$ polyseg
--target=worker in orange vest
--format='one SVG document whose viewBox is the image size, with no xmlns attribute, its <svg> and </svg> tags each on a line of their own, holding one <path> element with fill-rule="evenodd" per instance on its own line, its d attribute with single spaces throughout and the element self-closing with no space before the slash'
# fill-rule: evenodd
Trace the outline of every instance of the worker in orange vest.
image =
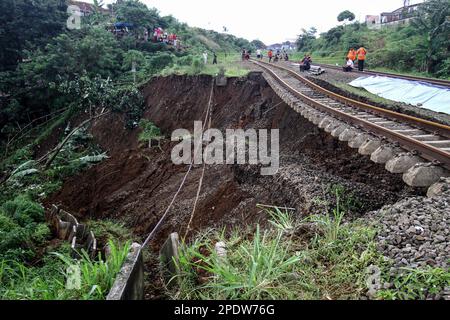
<svg viewBox="0 0 450 320">
<path fill-rule="evenodd" d="M 364 71 L 364 66 L 367 53 L 367 50 L 362 46 L 357 50 L 358 64 L 358 70 L 360 71 Z"/>
<path fill-rule="evenodd" d="M 273 54 L 273 52 L 271 48 L 268 53 L 269 61 L 269 63 L 272 62 Z"/>
<path fill-rule="evenodd" d="M 353 62 L 355 61 L 357 56 L 356 51 L 354 48 L 351 48 L 348 53 L 347 58 L 352 60 Z"/>
</svg>

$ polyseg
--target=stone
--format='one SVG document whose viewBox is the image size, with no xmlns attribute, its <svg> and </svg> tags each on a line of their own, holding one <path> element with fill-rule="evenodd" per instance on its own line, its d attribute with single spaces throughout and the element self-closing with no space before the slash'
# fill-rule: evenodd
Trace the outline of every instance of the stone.
<svg viewBox="0 0 450 320">
<path fill-rule="evenodd" d="M 402 173 L 402 174 L 406 172 L 417 164 L 423 162 L 423 161 L 424 160 L 417 156 L 413 155 L 409 153 L 401 153 L 396 156 L 392 159 L 387 162 L 385 166 L 386 170 L 392 173 L 398 174 Z"/>
<path fill-rule="evenodd" d="M 331 133 L 332 136 L 336 138 L 340 138 L 339 137 L 347 128 L 348 130 L 348 126 L 343 124 L 334 129 Z"/>
<path fill-rule="evenodd" d="M 349 140 L 348 145 L 349 147 L 354 149 L 358 149 L 366 142 L 369 137 L 369 135 L 365 133 L 360 133 L 356 135 L 356 136 Z"/>
<path fill-rule="evenodd" d="M 358 152 L 362 155 L 370 155 L 376 151 L 381 145 L 381 141 L 378 139 L 373 139 L 369 138 L 359 149 Z"/>
<path fill-rule="evenodd" d="M 433 184 L 437 182 L 443 177 L 449 177 L 449 172 L 442 167 L 434 165 L 430 163 L 421 163 L 417 164 L 405 173 L 403 177 L 404 182 L 410 186 L 415 187 L 429 187 Z"/>
<path fill-rule="evenodd" d="M 372 161 L 379 164 L 385 164 L 390 160 L 394 158 L 396 154 L 400 153 L 400 149 L 390 146 L 385 145 L 381 145 L 380 147 L 371 154 L 371 161 Z"/>
<path fill-rule="evenodd" d="M 354 138 L 358 133 L 358 132 L 356 129 L 352 128 L 346 128 L 339 136 L 339 140 L 343 142 L 347 142 Z"/>
<path fill-rule="evenodd" d="M 434 184 L 429 188 L 427 193 L 427 197 L 432 198 L 436 197 L 443 194 L 445 192 L 449 190 L 450 190 L 450 178 L 441 178 L 439 181 Z"/>
</svg>

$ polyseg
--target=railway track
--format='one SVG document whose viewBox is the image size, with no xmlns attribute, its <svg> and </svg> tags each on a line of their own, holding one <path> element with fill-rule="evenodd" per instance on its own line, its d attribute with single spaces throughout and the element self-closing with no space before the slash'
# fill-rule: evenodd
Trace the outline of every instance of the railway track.
<svg viewBox="0 0 450 320">
<path fill-rule="evenodd" d="M 353 73 L 364 75 L 384 76 L 387 77 L 401 79 L 415 81 L 423 82 L 431 84 L 445 87 L 450 88 L 450 81 L 448 80 L 428 78 L 424 77 L 403 75 L 390 73 L 378 71 L 372 71 L 366 70 L 368 71 L 361 72 L 357 70 L 354 70 Z M 314 64 L 320 66 L 323 68 L 327 68 L 342 71 L 342 67 L 333 65 L 316 63 Z"/>
<path fill-rule="evenodd" d="M 380 108 L 342 96 L 327 90 L 310 81 L 291 69 L 270 63 L 250 60 L 264 71 L 270 84 L 278 90 L 278 94 L 295 110 L 321 128 L 343 141 L 348 142 L 350 147 L 355 148 L 362 154 L 369 155 L 374 162 L 386 164 L 386 169 L 394 173 L 406 173 L 418 164 L 430 167 L 422 171 L 435 176 L 425 177 L 426 182 L 420 182 L 406 181 L 411 179 L 404 176 L 404 181 L 411 185 L 420 186 L 428 186 L 435 182 L 437 176 L 447 176 L 450 169 L 450 127 L 445 125 Z"/>
</svg>

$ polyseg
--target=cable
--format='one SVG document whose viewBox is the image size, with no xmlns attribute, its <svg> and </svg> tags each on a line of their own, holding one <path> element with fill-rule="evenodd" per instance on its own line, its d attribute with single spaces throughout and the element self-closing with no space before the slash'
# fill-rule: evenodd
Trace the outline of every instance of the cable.
<svg viewBox="0 0 450 320">
<path fill-rule="evenodd" d="M 190 230 L 191 225 L 194 217 L 198 201 L 203 183 L 206 167 L 206 163 L 207 162 L 203 161 L 202 175 L 201 176 L 198 187 L 196 197 L 190 219 L 187 226 L 184 237 L 182 238 L 183 242 L 184 242 Z M 211 103 L 212 105 L 213 93 L 213 88 L 211 91 L 209 102 L 209 112 L 208 129 L 212 128 L 211 127 L 212 117 L 212 113 L 210 109 Z"/>
<path fill-rule="evenodd" d="M 143 243 L 141 247 L 141 250 L 145 248 L 163 223 L 166 218 L 176 199 L 178 195 L 181 191 L 185 183 L 187 178 L 193 167 L 195 155 L 194 155 L 193 159 L 192 159 L 189 167 L 177 191 L 173 197 L 169 205 L 155 227 L 153 229 L 147 237 Z M 212 98 L 214 87 L 214 78 L 212 82 L 212 83 L 210 99 L 206 110 L 205 118 L 203 126 L 202 131 L 204 131 L 208 117 L 210 111 Z M 198 197 L 198 195 L 196 200 L 197 202 Z"/>
</svg>

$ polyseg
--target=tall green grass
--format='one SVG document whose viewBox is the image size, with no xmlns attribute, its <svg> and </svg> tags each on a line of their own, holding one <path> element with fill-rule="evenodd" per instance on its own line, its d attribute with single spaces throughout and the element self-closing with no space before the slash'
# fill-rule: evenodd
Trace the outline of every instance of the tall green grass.
<svg viewBox="0 0 450 320">
<path fill-rule="evenodd" d="M 80 252 L 81 259 L 77 260 L 73 259 L 70 254 L 70 250 L 66 247 L 62 251 L 46 257 L 41 267 L 34 267 L 28 266 L 21 262 L 4 260 L 0 262 L 0 299 L 15 300 L 100 300 L 105 298 L 113 284 L 117 274 L 126 258 L 130 248 L 130 242 L 120 246 L 110 240 L 109 245 L 111 250 L 109 255 L 105 260 L 100 257 L 97 259 L 93 259 L 84 251 Z M 80 271 L 80 287 L 76 289 L 66 289 L 67 268 L 72 266 L 78 266 Z"/>
<path fill-rule="evenodd" d="M 225 72 L 225 76 L 230 77 L 242 77 L 247 75 L 249 71 L 239 63 L 240 59 L 240 55 L 233 53 L 217 53 L 218 59 L 218 64 L 214 65 L 212 63 L 212 55 L 209 53 L 208 62 L 205 66 L 200 54 L 197 56 L 190 56 L 190 58 L 184 57 L 178 59 L 173 65 L 162 70 L 160 74 L 164 76 L 174 74 L 181 75 L 185 74 L 190 75 L 197 75 L 202 74 L 216 76 L 223 69 Z"/>
<path fill-rule="evenodd" d="M 190 244 L 183 245 L 180 251 L 179 269 L 181 275 L 173 279 L 179 284 L 179 289 L 169 292 L 174 298 L 189 299 L 339 299 L 359 298 L 366 292 L 367 268 L 371 265 L 377 265 L 381 267 L 385 264 L 383 257 L 376 251 L 375 235 L 377 230 L 360 222 L 344 223 L 341 208 L 321 218 L 295 219 L 292 214 L 281 208 L 273 208 L 268 214 L 270 228 L 263 232 L 258 224 L 254 232 L 238 228 L 228 235 L 211 231 L 201 235 Z M 227 244 L 227 257 L 219 257 L 215 251 L 214 244 L 221 240 Z"/>
</svg>

